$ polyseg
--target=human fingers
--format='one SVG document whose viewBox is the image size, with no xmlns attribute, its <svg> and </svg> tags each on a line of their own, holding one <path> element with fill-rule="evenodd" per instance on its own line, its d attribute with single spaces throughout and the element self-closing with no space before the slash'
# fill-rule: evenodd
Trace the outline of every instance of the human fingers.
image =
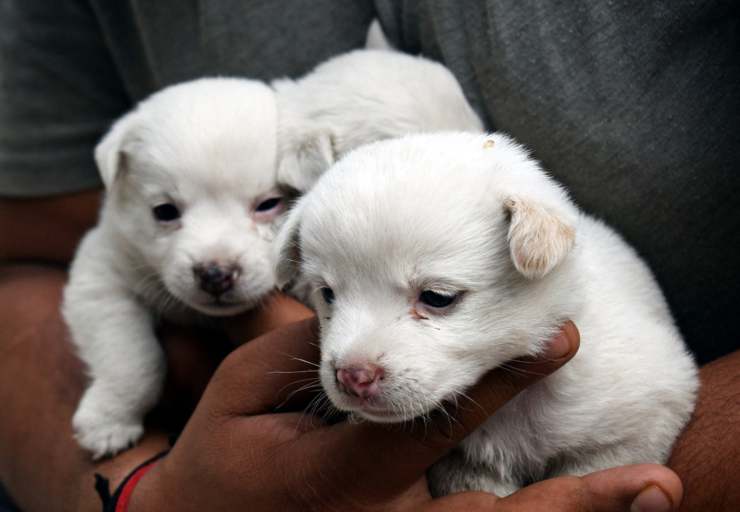
<svg viewBox="0 0 740 512">
<path fill-rule="evenodd" d="M 464 492 L 454 494 L 437 499 L 430 502 L 423 508 L 423 512 L 498 512 L 499 510 L 496 506 L 500 499 L 495 495 L 483 492 Z M 524 508 L 521 512 L 525 512 Z"/>
<path fill-rule="evenodd" d="M 546 510 L 556 512 L 668 512 L 677 510 L 682 498 L 682 485 L 677 475 L 666 467 L 653 464 L 644 464 L 619 467 L 601 471 L 581 477 L 561 477 L 543 481 L 524 488 L 508 497 L 499 499 L 495 512 L 516 512 L 526 510 Z"/>
<path fill-rule="evenodd" d="M 578 347 L 579 339 L 577 328 L 569 323 L 551 343 L 549 353 L 527 363 L 525 372 L 513 372 L 497 369 L 489 373 L 468 394 L 473 405 L 461 407 L 448 412 L 454 416 L 451 420 L 442 415 L 430 424 L 419 422 L 412 425 L 358 424 L 344 423 L 310 433 L 301 439 L 302 443 L 284 455 L 306 461 L 317 460 L 331 454 L 332 465 L 321 468 L 323 482 L 328 482 L 354 496 L 390 496 L 400 493 L 425 473 L 428 468 L 497 410 L 523 389 L 558 369 L 574 355 Z"/>
<path fill-rule="evenodd" d="M 290 396 L 301 388 L 319 387 L 318 372 L 318 334 L 315 319 L 308 319 L 290 324 L 265 334 L 234 350 L 221 364 L 211 380 L 205 392 L 201 405 L 208 407 L 212 416 L 250 416 L 271 412 L 287 400 Z"/>
<path fill-rule="evenodd" d="M 189 327 L 166 325 L 161 334 L 161 341 L 167 357 L 168 373 L 160 409 L 169 416 L 185 414 L 185 420 L 201 397 L 216 369 L 234 347 L 287 324 L 313 316 L 312 312 L 300 303 L 283 294 L 274 294 L 265 300 L 263 304 L 246 314 L 224 320 L 225 336 L 217 332 Z"/>
<path fill-rule="evenodd" d="M 167 376 L 162 396 L 153 416 L 157 420 L 173 426 L 182 425 L 192 413 L 218 366 L 233 348 L 229 342 L 215 333 L 190 327 L 167 325 L 161 330 L 160 341 L 167 357 Z"/>
<path fill-rule="evenodd" d="M 568 321 L 563 324 L 560 331 L 550 342 L 546 351 L 538 357 L 508 363 L 505 368 L 498 368 L 484 376 L 479 383 L 466 393 L 466 397 L 460 400 L 458 405 L 448 411 L 457 420 L 449 423 L 444 416 L 437 418 L 437 427 L 443 437 L 451 438 L 456 444 L 486 420 L 496 411 L 527 387 L 556 371 L 575 355 L 580 345 L 580 335 L 575 323 Z"/>
<path fill-rule="evenodd" d="M 240 345 L 271 331 L 292 323 L 314 317 L 314 312 L 306 306 L 286 294 L 275 292 L 263 300 L 259 306 L 241 315 L 224 319 L 224 327 L 230 339 L 234 345 Z"/>
</svg>

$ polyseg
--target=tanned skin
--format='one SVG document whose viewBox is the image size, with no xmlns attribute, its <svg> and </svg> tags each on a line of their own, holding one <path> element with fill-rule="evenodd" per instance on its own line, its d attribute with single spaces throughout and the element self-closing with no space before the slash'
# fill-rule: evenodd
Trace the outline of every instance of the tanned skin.
<svg viewBox="0 0 740 512">
<path fill-rule="evenodd" d="M 289 353 L 316 362 L 316 327 L 307 308 L 285 296 L 275 295 L 262 308 L 227 323 L 225 336 L 166 326 L 161 337 L 168 356 L 168 383 L 159 409 L 150 415 L 146 434 L 137 447 L 95 464 L 72 438 L 71 418 L 85 384 L 84 368 L 74 354 L 58 309 L 66 276 L 65 269 L 82 234 L 95 223 L 101 194 L 93 191 L 60 197 L 22 200 L 0 200 L 0 401 L 0 479 L 25 512 L 54 510 L 99 511 L 101 505 L 92 485 L 94 472 L 107 476 L 113 489 L 139 463 L 169 447 L 166 433 L 186 425 L 172 452 L 144 477 L 134 493 L 130 511 L 229 510 L 249 503 L 250 510 L 341 510 L 504 511 L 531 510 L 544 506 L 549 510 L 628 510 L 635 497 L 667 503 L 670 511 L 682 501 L 682 485 L 671 470 L 655 465 L 624 467 L 579 478 L 561 478 L 535 484 L 503 500 L 484 493 L 466 493 L 432 501 L 426 489 L 424 470 L 510 398 L 537 378 L 529 365 L 521 376 L 493 371 L 471 392 L 480 406 L 451 411 L 459 422 L 441 421 L 423 429 L 395 429 L 372 425 L 325 425 L 318 419 L 292 413 L 273 414 L 275 407 L 311 373 L 267 373 L 267 367 L 304 372 L 312 366 L 284 356 Z M 740 494 L 733 480 L 740 471 L 740 354 L 734 353 L 701 368 L 702 387 L 696 415 L 677 444 L 669 465 L 682 479 L 687 492 L 680 510 L 740 510 Z M 541 377 L 557 369 L 577 351 L 578 333 L 572 324 L 565 325 L 558 342 L 566 354 L 537 362 Z M 302 397 L 293 397 L 295 411 L 307 405 Z M 256 338 L 233 351 L 235 345 Z"/>
</svg>

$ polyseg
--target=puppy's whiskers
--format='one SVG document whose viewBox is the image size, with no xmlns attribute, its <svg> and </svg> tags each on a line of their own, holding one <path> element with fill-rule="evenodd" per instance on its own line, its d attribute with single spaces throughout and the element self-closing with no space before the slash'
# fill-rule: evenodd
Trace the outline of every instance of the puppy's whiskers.
<svg viewBox="0 0 740 512">
<path fill-rule="evenodd" d="M 507 363 L 503 363 L 498 366 L 503 370 L 510 373 L 516 375 L 531 376 L 529 375 L 538 376 L 545 376 L 548 374 L 541 372 L 536 372 L 510 365 Z"/>
<path fill-rule="evenodd" d="M 316 369 L 312 369 L 308 370 L 303 370 L 283 371 L 271 371 L 267 373 L 269 374 L 288 374 L 309 373 L 316 373 Z"/>
<path fill-rule="evenodd" d="M 293 360 L 307 364 L 316 368 L 320 368 L 320 364 L 310 361 L 300 358 L 294 356 L 290 356 L 292 360 Z"/>
<path fill-rule="evenodd" d="M 339 412 L 332 404 L 325 392 L 320 391 L 307 405 L 303 410 L 301 418 L 296 426 L 297 430 L 305 419 L 313 417 L 317 417 L 324 420 Z M 319 389 L 322 389 L 319 383 Z"/>
<path fill-rule="evenodd" d="M 465 399 L 475 405 L 484 415 L 489 416 L 491 415 L 481 404 L 476 401 L 470 396 L 463 392 L 457 392 L 455 399 L 455 406 L 457 407 L 458 403 L 457 396 L 461 397 Z"/>
<path fill-rule="evenodd" d="M 300 387 L 290 392 L 282 402 L 274 408 L 279 409 L 283 407 L 298 393 L 312 389 L 317 389 L 322 386 L 318 377 L 311 377 L 309 378 L 296 380 L 289 383 L 282 387 L 276 394 L 279 395 L 289 387 L 292 385 L 299 385 Z M 302 382 L 306 384 L 300 385 Z"/>
</svg>

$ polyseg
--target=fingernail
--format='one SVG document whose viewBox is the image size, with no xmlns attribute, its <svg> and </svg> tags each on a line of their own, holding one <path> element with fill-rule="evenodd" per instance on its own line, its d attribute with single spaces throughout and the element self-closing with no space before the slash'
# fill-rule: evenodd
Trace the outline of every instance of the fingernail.
<svg viewBox="0 0 740 512">
<path fill-rule="evenodd" d="M 567 355 L 570 351 L 570 344 L 568 338 L 561 332 L 556 337 L 549 341 L 546 349 L 543 354 L 544 359 L 559 359 Z"/>
<path fill-rule="evenodd" d="M 653 484 L 642 491 L 636 498 L 631 505 L 630 512 L 668 512 L 672 510 L 672 504 L 664 492 L 658 487 Z"/>
</svg>

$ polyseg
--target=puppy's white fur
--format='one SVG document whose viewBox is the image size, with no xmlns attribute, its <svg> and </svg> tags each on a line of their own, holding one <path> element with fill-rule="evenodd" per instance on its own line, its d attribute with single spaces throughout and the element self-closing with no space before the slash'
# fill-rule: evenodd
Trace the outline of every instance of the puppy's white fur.
<svg viewBox="0 0 740 512">
<path fill-rule="evenodd" d="M 321 321 L 321 380 L 335 406 L 372 421 L 397 422 L 425 415 L 447 400 L 465 400 L 464 392 L 487 371 L 514 358 L 538 354 L 565 319 L 572 319 L 581 331 L 581 347 L 574 359 L 554 374 L 533 385 L 503 407 L 430 472 L 430 482 L 435 495 L 473 488 L 507 495 L 528 482 L 563 474 L 579 475 L 622 464 L 665 461 L 673 442 L 691 414 L 698 384 L 696 368 L 676 328 L 657 283 L 636 253 L 606 225 L 580 212 L 567 195 L 520 146 L 504 135 L 456 134 L 416 135 L 372 144 L 352 152 L 326 173 L 290 214 L 276 241 L 278 282 L 285 283 L 299 275 L 313 285 L 312 299 Z M 379 397 L 364 401 L 339 391 L 334 368 L 356 362 L 376 364 L 386 369 Z M 424 289 L 458 297 L 450 307 L 436 309 L 425 304 L 419 297 Z M 334 303 L 327 304 L 319 291 L 323 286 L 333 289 Z"/>
<path fill-rule="evenodd" d="M 387 50 L 391 51 L 395 49 L 391 43 L 390 43 L 381 26 L 378 19 L 374 19 L 369 26 L 366 38 L 365 48 L 372 50 Z"/>
<path fill-rule="evenodd" d="M 96 160 L 106 188 L 106 197 L 98 225 L 83 239 L 71 269 L 70 280 L 64 294 L 63 312 L 79 354 L 87 365 L 91 381 L 74 416 L 73 423 L 78 442 L 97 456 L 118 452 L 137 440 L 142 432 L 142 418 L 158 398 L 165 372 L 164 358 L 153 329 L 158 316 L 190 322 L 200 317 L 230 315 L 250 308 L 275 286 L 269 250 L 281 207 L 256 212 L 256 206 L 269 197 L 281 197 L 275 182 L 276 162 L 277 109 L 273 91 L 261 82 L 213 77 L 173 86 L 151 96 L 114 125 L 96 149 Z M 200 288 L 193 267 L 214 262 L 242 269 L 231 290 L 217 300 Z M 165 202 L 177 206 L 182 216 L 168 223 L 155 220 L 152 208 Z"/>
<path fill-rule="evenodd" d="M 368 32 L 368 49 L 350 52 L 330 59 L 299 80 L 282 79 L 272 84 L 277 94 L 279 114 L 279 148 L 278 181 L 302 192 L 306 191 L 334 161 L 356 147 L 374 141 L 415 133 L 451 130 L 479 131 L 483 129 L 481 121 L 467 102 L 460 86 L 452 74 L 443 65 L 424 58 L 393 51 L 375 21 Z"/>
</svg>

